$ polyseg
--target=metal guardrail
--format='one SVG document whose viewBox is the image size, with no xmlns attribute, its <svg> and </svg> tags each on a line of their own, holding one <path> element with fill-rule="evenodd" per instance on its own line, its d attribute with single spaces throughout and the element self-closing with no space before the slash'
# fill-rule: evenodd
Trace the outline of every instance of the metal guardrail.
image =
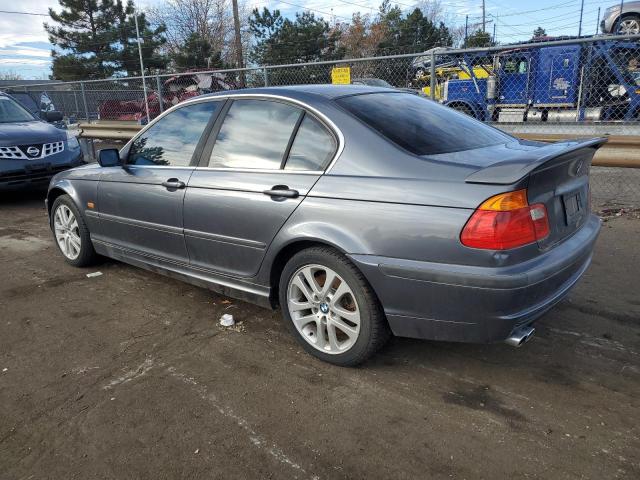
<svg viewBox="0 0 640 480">
<path fill-rule="evenodd" d="M 79 126 L 80 132 L 79 137 L 81 138 L 103 140 L 118 140 L 127 141 L 133 137 L 143 126 L 135 122 L 113 121 L 101 121 L 94 123 L 80 123 Z"/>
<path fill-rule="evenodd" d="M 607 136 L 608 142 L 597 151 L 592 162 L 593 166 L 610 167 L 635 168 L 640 168 L 640 137 L 636 136 L 613 135 Z M 516 134 L 518 137 L 526 139 L 547 142 L 555 142 L 563 140 L 579 138 L 593 138 L 593 136 L 586 136 L 582 135 L 569 137 L 565 134 L 555 134 L 531 133 L 529 134 Z"/>
</svg>

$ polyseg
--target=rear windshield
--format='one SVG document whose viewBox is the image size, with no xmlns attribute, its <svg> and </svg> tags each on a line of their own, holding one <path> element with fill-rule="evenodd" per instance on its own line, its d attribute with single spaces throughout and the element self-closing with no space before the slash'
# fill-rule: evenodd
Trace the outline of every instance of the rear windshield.
<svg viewBox="0 0 640 480">
<path fill-rule="evenodd" d="M 406 93 L 385 92 L 350 96 L 337 99 L 338 103 L 358 118 L 387 138 L 403 148 L 417 155 L 431 155 L 466 150 L 510 142 L 511 137 L 464 114 L 414 94 Z"/>
</svg>

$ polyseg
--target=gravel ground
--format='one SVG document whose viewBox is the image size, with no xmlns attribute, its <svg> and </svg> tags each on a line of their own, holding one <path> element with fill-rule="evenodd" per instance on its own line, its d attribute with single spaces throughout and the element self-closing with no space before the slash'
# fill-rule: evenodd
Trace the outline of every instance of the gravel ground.
<svg viewBox="0 0 640 480">
<path fill-rule="evenodd" d="M 640 207 L 640 168 L 622 168 L 592 167 L 590 183 L 593 207 L 606 206 L 613 206 Z"/>
<path fill-rule="evenodd" d="M 322 363 L 303 353 L 280 321 L 278 314 L 107 259 L 95 268 L 80 270 L 68 266 L 54 248 L 39 194 L 0 197 L 0 479 L 186 478 L 241 479 L 503 478 L 584 479 L 640 478 L 640 298 L 638 288 L 640 220 L 630 215 L 610 218 L 604 225 L 592 267 L 570 297 L 539 321 L 537 335 L 522 349 L 502 345 L 473 345 L 394 339 L 378 356 L 358 369 L 342 369 Z M 232 313 L 240 325 L 225 330 L 216 323 L 223 313 Z M 103 275 L 88 279 L 85 274 L 98 271 Z"/>
</svg>

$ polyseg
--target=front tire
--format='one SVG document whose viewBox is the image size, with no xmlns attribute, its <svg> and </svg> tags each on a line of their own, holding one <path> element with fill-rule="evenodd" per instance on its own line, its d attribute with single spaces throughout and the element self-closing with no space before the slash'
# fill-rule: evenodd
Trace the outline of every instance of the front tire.
<svg viewBox="0 0 640 480">
<path fill-rule="evenodd" d="M 84 267 L 94 263 L 97 256 L 92 244 L 89 231 L 80 212 L 69 195 L 60 195 L 54 202 L 51 211 L 51 227 L 57 247 L 60 252 L 69 264 L 76 267 Z"/>
<path fill-rule="evenodd" d="M 341 254 L 328 247 L 313 247 L 297 253 L 286 264 L 281 276 L 279 288 L 279 299 L 285 321 L 292 333 L 307 352 L 324 361 L 341 366 L 355 366 L 369 358 L 384 345 L 390 335 L 388 324 L 375 294 L 361 272 Z"/>
<path fill-rule="evenodd" d="M 615 32 L 616 34 L 625 35 L 632 35 L 640 33 L 640 15 L 628 15 L 619 20 L 616 25 Z"/>
</svg>

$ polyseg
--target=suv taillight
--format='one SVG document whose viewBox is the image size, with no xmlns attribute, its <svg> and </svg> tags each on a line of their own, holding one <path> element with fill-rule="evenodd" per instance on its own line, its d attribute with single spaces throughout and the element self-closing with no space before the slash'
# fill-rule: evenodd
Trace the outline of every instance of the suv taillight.
<svg viewBox="0 0 640 480">
<path fill-rule="evenodd" d="M 463 245 L 473 248 L 497 250 L 504 250 L 518 247 L 544 239 L 549 233 L 549 225 L 546 207 L 541 203 L 532 205 L 528 205 L 526 189 L 495 195 L 482 203 L 472 215 L 463 228 L 460 238 Z"/>
</svg>

